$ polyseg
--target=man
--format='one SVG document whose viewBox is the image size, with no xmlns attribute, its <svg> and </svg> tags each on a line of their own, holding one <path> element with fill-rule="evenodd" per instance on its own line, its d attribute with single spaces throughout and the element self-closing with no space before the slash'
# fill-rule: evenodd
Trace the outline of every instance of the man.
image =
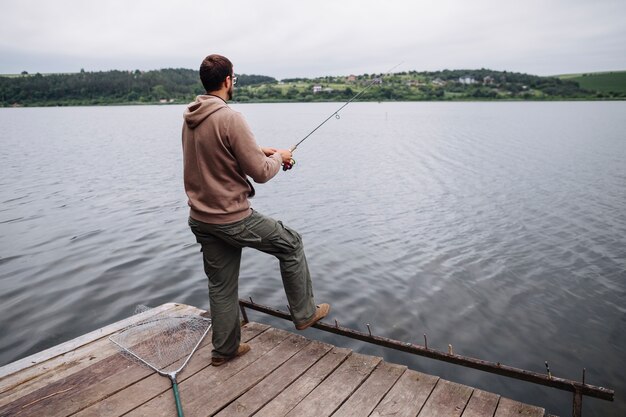
<svg viewBox="0 0 626 417">
<path fill-rule="evenodd" d="M 225 57 L 218 55 L 208 55 L 201 64 L 200 77 L 206 92 L 189 105 L 185 111 L 182 137 L 184 164 L 184 182 L 190 208 L 189 226 L 202 247 L 204 269 L 209 281 L 210 308 L 213 325 L 212 342 L 212 364 L 218 366 L 249 351 L 249 345 L 240 342 L 240 324 L 238 302 L 238 279 L 242 247 L 251 247 L 273 255 L 279 259 L 282 279 L 295 326 L 299 330 L 306 329 L 327 315 L 330 309 L 328 304 L 315 305 L 309 271 L 300 235 L 280 222 L 252 210 L 248 198 L 254 196 L 254 189 L 247 177 L 251 177 L 257 183 L 267 182 L 278 173 L 282 163 L 291 163 L 291 151 L 272 148 L 260 148 L 243 116 L 229 107 L 225 101 L 232 99 L 235 81 L 232 63 Z"/>
</svg>

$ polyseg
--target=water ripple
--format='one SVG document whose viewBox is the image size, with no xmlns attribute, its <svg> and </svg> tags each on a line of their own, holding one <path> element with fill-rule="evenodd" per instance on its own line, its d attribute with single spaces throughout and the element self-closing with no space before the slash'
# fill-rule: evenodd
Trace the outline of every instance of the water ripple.
<svg viewBox="0 0 626 417">
<path fill-rule="evenodd" d="M 548 357 L 561 375 L 576 378 L 584 365 L 595 383 L 626 390 L 620 370 L 626 368 L 626 211 L 626 156 L 624 103 L 353 103 L 338 120 L 326 125 L 298 149 L 296 168 L 259 187 L 252 205 L 262 213 L 279 218 L 302 234 L 318 300 L 333 302 L 333 318 L 346 326 L 362 329 L 369 322 L 375 334 L 420 343 L 427 332 L 430 345 L 445 350 L 450 342 L 458 352 L 541 372 Z M 182 188 L 180 146 L 181 106 L 88 108 L 0 109 L 0 139 L 7 163 L 3 165 L 0 252 L 0 333 L 0 365 L 131 315 L 138 304 L 154 305 L 175 301 L 207 308 L 207 288 L 199 248 L 186 224 L 187 206 Z M 337 108 L 335 104 L 235 105 L 246 115 L 261 144 L 288 148 L 312 126 Z M 388 360 L 400 360 L 416 368 L 528 402 L 545 404 L 551 414 L 568 415 L 571 405 L 543 388 L 509 382 L 434 362 L 385 351 L 374 351 Z M 246 249 L 241 264 L 240 295 L 285 309 L 278 264 L 273 257 Z M 584 415 L 617 415 L 626 413 L 626 403 L 619 398 L 611 405 L 601 404 Z M 359 342 L 331 339 L 336 343 L 366 352 L 373 349 Z"/>
</svg>

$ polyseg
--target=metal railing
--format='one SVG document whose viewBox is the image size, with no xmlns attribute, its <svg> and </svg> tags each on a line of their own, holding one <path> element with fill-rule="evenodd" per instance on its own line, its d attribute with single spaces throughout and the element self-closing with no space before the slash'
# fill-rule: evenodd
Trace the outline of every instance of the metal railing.
<svg viewBox="0 0 626 417">
<path fill-rule="evenodd" d="M 426 335 L 424 335 L 424 345 L 418 345 L 411 343 L 398 341 L 384 337 L 372 335 L 369 324 L 367 333 L 343 327 L 335 320 L 334 325 L 318 321 L 312 327 L 328 332 L 408 353 L 414 354 L 487 372 L 571 392 L 573 393 L 573 409 L 572 416 L 581 417 L 582 413 L 582 397 L 586 396 L 609 401 L 614 401 L 614 390 L 592 385 L 586 383 L 584 369 L 582 381 L 575 381 L 553 376 L 548 369 L 548 375 L 504 365 L 499 362 L 492 362 L 461 355 L 454 354 L 450 345 L 448 352 L 442 352 L 428 347 Z M 239 299 L 243 320 L 248 323 L 246 308 L 257 311 L 276 317 L 291 321 L 290 313 L 256 303 L 250 297 L 250 301 Z"/>
</svg>

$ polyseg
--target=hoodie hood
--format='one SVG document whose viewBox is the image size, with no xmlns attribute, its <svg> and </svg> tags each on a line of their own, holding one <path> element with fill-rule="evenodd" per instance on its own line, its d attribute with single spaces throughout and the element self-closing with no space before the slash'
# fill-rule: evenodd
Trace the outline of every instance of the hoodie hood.
<svg viewBox="0 0 626 417">
<path fill-rule="evenodd" d="M 196 100 L 188 105 L 183 115 L 186 125 L 193 130 L 209 116 L 219 110 L 228 106 L 225 101 L 219 97 L 211 95 L 202 95 L 197 96 Z"/>
</svg>

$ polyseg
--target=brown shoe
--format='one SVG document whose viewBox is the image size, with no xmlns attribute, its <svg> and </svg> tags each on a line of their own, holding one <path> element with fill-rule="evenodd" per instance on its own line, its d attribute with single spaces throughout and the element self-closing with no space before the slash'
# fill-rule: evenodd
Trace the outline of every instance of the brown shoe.
<svg viewBox="0 0 626 417">
<path fill-rule="evenodd" d="M 312 318 L 305 322 L 300 324 L 297 324 L 296 327 L 297 330 L 302 330 L 306 329 L 314 324 L 318 321 L 327 316 L 330 310 L 330 305 L 326 303 L 322 303 L 324 304 L 317 305 L 315 314 Z"/>
<path fill-rule="evenodd" d="M 220 366 L 229 361 L 237 357 L 241 356 L 250 351 L 251 348 L 249 344 L 245 343 L 241 343 L 238 348 L 236 354 L 230 357 L 223 358 L 221 357 L 212 357 L 211 365 L 215 366 Z"/>
</svg>

